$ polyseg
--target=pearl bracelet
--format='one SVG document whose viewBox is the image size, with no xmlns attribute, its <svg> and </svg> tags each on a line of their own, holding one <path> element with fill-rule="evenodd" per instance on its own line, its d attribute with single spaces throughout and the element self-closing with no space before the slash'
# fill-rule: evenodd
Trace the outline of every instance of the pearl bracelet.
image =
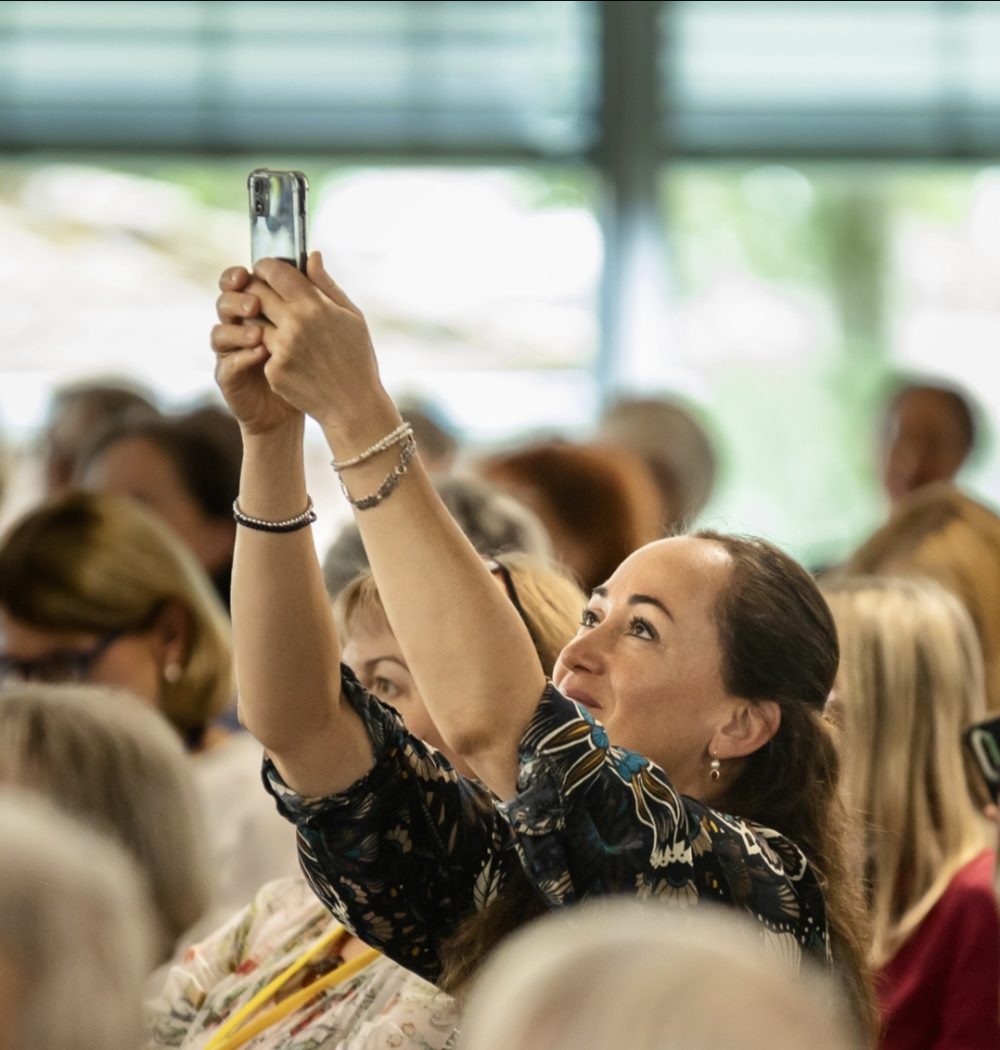
<svg viewBox="0 0 1000 1050">
<path fill-rule="evenodd" d="M 352 458 L 342 461 L 332 460 L 331 465 L 338 473 L 342 470 L 362 463 L 379 453 L 386 450 L 394 445 L 402 442 L 408 437 L 412 438 L 413 428 L 410 423 L 404 421 L 391 432 L 377 441 L 367 449 Z"/>
</svg>

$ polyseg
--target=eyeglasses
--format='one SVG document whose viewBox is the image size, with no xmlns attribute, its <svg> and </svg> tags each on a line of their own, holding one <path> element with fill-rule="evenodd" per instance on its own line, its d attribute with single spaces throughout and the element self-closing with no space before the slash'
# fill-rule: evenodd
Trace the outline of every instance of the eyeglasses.
<svg viewBox="0 0 1000 1050">
<path fill-rule="evenodd" d="M 94 665 L 112 644 L 129 632 L 125 628 L 106 633 L 88 648 L 80 650 L 56 650 L 33 659 L 20 659 L 0 654 L 0 681 L 16 680 L 49 683 L 81 682 L 87 679 Z"/>
<path fill-rule="evenodd" d="M 501 579 L 508 597 L 523 621 L 527 623 L 526 615 L 522 606 L 510 571 L 503 563 L 495 559 L 484 559 L 490 572 Z"/>
</svg>

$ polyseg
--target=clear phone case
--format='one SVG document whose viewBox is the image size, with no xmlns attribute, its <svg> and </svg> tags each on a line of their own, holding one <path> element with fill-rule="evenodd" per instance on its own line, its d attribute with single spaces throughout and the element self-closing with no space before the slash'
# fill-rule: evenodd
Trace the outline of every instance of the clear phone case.
<svg viewBox="0 0 1000 1050">
<path fill-rule="evenodd" d="M 287 261 L 304 272 L 307 257 L 306 225 L 308 182 L 304 174 L 298 171 L 256 169 L 249 174 L 247 183 L 248 189 L 251 232 L 251 258 L 254 265 L 260 258 L 273 257 Z"/>
</svg>

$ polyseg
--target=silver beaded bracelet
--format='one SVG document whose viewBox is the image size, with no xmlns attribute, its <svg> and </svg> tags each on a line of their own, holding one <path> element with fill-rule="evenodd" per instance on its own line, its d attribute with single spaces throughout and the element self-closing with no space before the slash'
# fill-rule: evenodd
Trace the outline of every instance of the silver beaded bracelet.
<svg viewBox="0 0 1000 1050">
<path fill-rule="evenodd" d="M 238 498 L 233 501 L 233 517 L 237 524 L 254 530 L 275 533 L 283 533 L 295 531 L 310 525 L 316 521 L 317 517 L 311 497 L 307 497 L 307 506 L 303 512 L 291 518 L 280 521 L 270 521 L 253 517 L 246 514 L 240 509 Z"/>
<path fill-rule="evenodd" d="M 344 461 L 331 460 L 331 465 L 335 471 L 339 472 L 344 469 L 361 464 L 381 452 L 386 450 L 396 444 L 402 443 L 404 439 L 413 435 L 413 428 L 410 423 L 404 421 L 391 432 L 357 455 Z"/>
<path fill-rule="evenodd" d="M 416 442 L 411 433 L 407 433 L 402 436 L 399 462 L 387 475 L 376 491 L 368 496 L 358 499 L 354 499 L 347 490 L 342 478 L 340 478 L 340 486 L 343 493 L 350 504 L 359 510 L 366 510 L 375 507 L 391 494 L 398 484 L 400 479 L 407 471 L 409 465 L 417 451 Z"/>
</svg>

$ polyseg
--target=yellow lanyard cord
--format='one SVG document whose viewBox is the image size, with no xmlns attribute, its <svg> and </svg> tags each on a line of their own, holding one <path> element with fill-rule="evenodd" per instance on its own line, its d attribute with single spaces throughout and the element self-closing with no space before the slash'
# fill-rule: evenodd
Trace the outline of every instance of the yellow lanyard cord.
<svg viewBox="0 0 1000 1050">
<path fill-rule="evenodd" d="M 379 956 L 379 951 L 371 948 L 266 1010 L 257 1012 L 270 999 L 304 967 L 325 950 L 344 933 L 343 928 L 338 925 L 324 935 L 288 967 L 257 993 L 222 1025 L 205 1045 L 203 1050 L 235 1050 L 321 993 L 344 982 L 368 965 Z"/>
<path fill-rule="evenodd" d="M 345 981 L 363 969 L 379 956 L 377 949 L 369 948 L 363 954 L 344 964 L 328 974 L 249 1021 L 231 1037 L 216 1045 L 214 1050 L 236 1050 L 247 1043 L 256 1036 L 316 997 L 322 992 Z"/>
</svg>

